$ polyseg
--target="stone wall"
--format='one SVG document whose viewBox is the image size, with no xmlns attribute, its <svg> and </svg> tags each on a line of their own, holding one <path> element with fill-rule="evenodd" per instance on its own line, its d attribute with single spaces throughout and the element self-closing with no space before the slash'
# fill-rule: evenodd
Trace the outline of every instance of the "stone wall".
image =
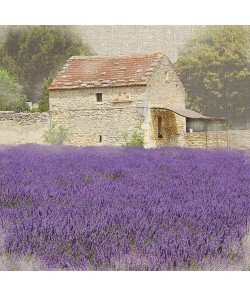
<svg viewBox="0 0 250 300">
<path fill-rule="evenodd" d="M 50 123 L 50 117 L 48 113 L 24 113 L 4 112 L 0 112 L 0 144 L 9 144 L 11 145 L 27 143 L 43 143 L 43 137 L 44 131 L 48 130 Z"/>
<path fill-rule="evenodd" d="M 123 136 L 127 133 L 129 139 L 135 131 L 144 132 L 145 147 L 151 147 L 170 144 L 177 145 L 184 145 L 183 137 L 185 130 L 185 118 L 173 114 L 174 122 L 178 128 L 176 137 L 171 130 L 171 138 L 169 134 L 161 141 L 155 137 L 156 128 L 154 120 L 152 119 L 150 107 L 175 108 L 185 108 L 186 93 L 182 84 L 175 72 L 169 60 L 165 57 L 156 68 L 148 86 L 112 87 L 93 88 L 50 91 L 50 107 L 52 119 L 52 123 L 64 126 L 70 129 L 70 144 L 85 146 L 86 145 L 124 145 L 125 142 Z M 96 97 L 96 93 L 102 93 L 103 97 L 103 102 L 97 102 Z M 164 116 L 165 124 L 169 121 Z M 166 125 L 166 130 L 172 126 Z M 100 144 L 100 135 L 102 141 Z"/>
<path fill-rule="evenodd" d="M 151 119 L 149 124 L 150 126 L 150 134 L 151 132 L 150 140 L 150 144 L 147 146 L 154 147 L 167 145 L 176 146 L 184 146 L 185 142 L 184 140 L 185 130 L 185 118 L 171 111 L 164 109 L 151 109 Z M 162 121 L 162 136 L 160 139 L 158 136 L 158 118 L 161 117 Z"/>
<path fill-rule="evenodd" d="M 69 144 L 78 145 L 124 145 L 124 141 L 123 134 L 143 130 L 148 133 L 147 147 L 153 147 L 167 145 L 177 145 L 189 147 L 219 147 L 246 148 L 250 149 L 250 130 L 239 130 L 203 132 L 184 133 L 182 128 L 185 128 L 185 118 L 168 111 L 159 109 L 150 109 L 149 117 L 142 107 L 142 109 L 132 105 L 131 103 L 121 103 L 117 106 L 108 108 L 104 110 L 85 110 L 63 111 L 59 110 L 52 113 L 24 113 L 0 112 L 0 144 L 8 144 L 12 145 L 26 143 L 44 143 L 42 136 L 47 129 L 48 131 L 51 121 L 57 125 L 63 125 L 70 129 L 70 139 Z M 162 139 L 158 139 L 157 132 L 157 116 L 163 116 L 163 128 L 164 134 Z M 100 143 L 99 136 L 102 135 L 102 143 Z M 125 108 L 128 104 L 130 107 Z M 148 118 L 151 121 L 147 122 Z"/>
<path fill-rule="evenodd" d="M 96 109 L 103 110 L 107 108 L 111 108 L 123 105 L 132 103 L 132 105 L 138 107 L 142 107 L 145 105 L 146 97 L 146 87 L 142 86 L 135 86 L 133 87 L 129 87 L 95 88 L 63 90 L 53 90 L 49 92 L 49 96 L 50 108 L 51 111 L 72 110 Z M 95 95 L 97 93 L 103 93 L 103 102 L 97 102 Z"/>
<path fill-rule="evenodd" d="M 69 144 L 82 146 L 93 145 L 125 145 L 124 135 L 127 133 L 129 139 L 135 131 L 140 131 L 147 132 L 147 127 L 145 124 L 147 117 L 147 102 L 146 87 L 134 87 L 103 88 L 97 89 L 95 88 L 63 91 L 50 91 L 50 103 L 52 123 L 65 126 L 69 129 L 70 135 Z M 103 102 L 97 102 L 96 100 L 95 93 L 103 93 Z"/>
<path fill-rule="evenodd" d="M 185 136 L 185 145 L 188 147 L 224 147 L 250 149 L 250 130 L 231 130 L 227 131 L 222 131 L 200 132 L 186 133 Z"/>
<path fill-rule="evenodd" d="M 185 108 L 186 94 L 185 89 L 182 83 L 176 73 L 168 58 L 164 57 L 161 62 L 156 68 L 149 82 L 148 89 L 149 107 L 156 107 L 167 108 L 172 109 Z"/>
<path fill-rule="evenodd" d="M 141 116 L 137 115 L 137 110 L 131 107 L 128 111 L 121 108 L 105 109 L 104 111 L 98 110 L 70 111 L 62 112 L 54 112 L 52 115 L 52 122 L 57 125 L 62 125 L 69 129 L 69 139 L 67 144 L 78 145 L 76 146 L 103 145 L 111 145 L 120 146 L 125 144 L 124 136 L 127 132 L 130 136 L 136 131 L 141 131 L 141 125 L 144 118 Z M 100 140 L 100 135 L 101 137 L 101 143 Z"/>
</svg>

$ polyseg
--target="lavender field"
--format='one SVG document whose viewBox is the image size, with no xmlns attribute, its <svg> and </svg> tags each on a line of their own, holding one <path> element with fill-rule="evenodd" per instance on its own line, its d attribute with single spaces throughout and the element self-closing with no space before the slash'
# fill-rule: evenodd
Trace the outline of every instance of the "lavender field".
<svg viewBox="0 0 250 300">
<path fill-rule="evenodd" d="M 249 186 L 249 167 L 245 154 L 241 151 L 211 150 L 172 148 L 145 149 L 141 148 L 89 147 L 84 148 L 51 146 L 25 145 L 12 147 L 0 147 L 0 270 L 250 270 L 249 250 L 250 246 L 249 235 L 250 213 Z"/>
</svg>

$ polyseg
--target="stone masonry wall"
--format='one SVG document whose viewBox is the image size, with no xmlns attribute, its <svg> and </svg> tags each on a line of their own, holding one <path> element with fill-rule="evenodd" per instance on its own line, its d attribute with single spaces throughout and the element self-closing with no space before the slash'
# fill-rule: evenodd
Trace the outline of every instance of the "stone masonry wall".
<svg viewBox="0 0 250 300">
<path fill-rule="evenodd" d="M 116 107 L 116 109 L 101 111 L 97 110 L 93 115 L 93 110 L 58 111 L 53 113 L 24 113 L 0 112 L 0 144 L 13 145 L 25 143 L 37 143 L 42 144 L 44 142 L 42 137 L 45 131 L 49 129 L 51 116 L 56 125 L 64 125 L 72 129 L 71 144 L 76 145 L 82 145 L 99 144 L 99 134 L 103 135 L 103 144 L 121 145 L 125 143 L 121 133 L 128 132 L 134 132 L 135 129 L 141 130 L 145 121 L 145 117 L 138 108 L 131 106 L 129 113 L 121 107 Z M 151 110 L 150 118 L 152 118 L 150 129 L 151 142 L 145 146 L 153 147 L 167 144 L 172 145 L 177 145 L 189 147 L 225 147 L 250 149 L 250 130 L 239 130 L 205 132 L 197 132 L 180 134 L 185 123 L 185 118 L 171 112 L 167 112 L 163 110 Z M 159 140 L 157 136 L 157 118 L 160 114 L 163 118 L 163 128 L 168 136 Z M 93 120 L 96 121 L 94 124 L 102 124 L 102 127 L 97 127 L 93 125 Z M 175 125 L 170 127 L 169 119 L 173 121 Z M 174 132 L 177 133 L 176 137 L 172 136 Z M 112 122 L 110 122 L 111 116 L 112 113 Z"/>
<path fill-rule="evenodd" d="M 44 143 L 43 139 L 43 135 L 46 130 L 48 130 L 50 123 L 50 117 L 48 113 L 25 113 L 3 112 L 0 111 L 0 145 L 6 144 L 13 145 L 27 143 L 37 143 L 41 144 Z"/>
<path fill-rule="evenodd" d="M 162 109 L 151 109 L 150 133 L 150 138 L 151 142 L 149 146 L 154 147 L 167 145 L 176 146 L 184 146 L 184 138 L 185 118 L 171 111 Z M 162 138 L 158 138 L 158 117 L 162 117 Z"/>
<path fill-rule="evenodd" d="M 200 132 L 186 133 L 185 138 L 185 146 L 188 147 L 223 147 L 250 149 L 250 130 L 231 130 L 227 132 L 226 131 L 222 131 Z"/>
<path fill-rule="evenodd" d="M 167 108 L 172 109 L 185 108 L 186 93 L 184 87 L 172 66 L 168 58 L 164 57 L 161 62 L 156 68 L 151 78 L 148 88 L 149 107 L 156 107 Z"/>
<path fill-rule="evenodd" d="M 52 122 L 58 125 L 62 125 L 68 128 L 70 133 L 70 137 L 69 144 L 85 146 L 88 145 L 125 145 L 124 135 L 127 133 L 129 139 L 135 131 L 143 131 L 147 130 L 144 125 L 147 113 L 146 92 L 145 87 L 118 87 L 120 88 L 81 89 L 77 90 L 57 91 L 50 91 L 50 105 Z M 98 103 L 96 100 L 95 93 L 103 93 L 103 101 Z M 102 140 L 100 143 L 100 135 Z"/>
<path fill-rule="evenodd" d="M 165 109 L 172 109 L 185 108 L 186 93 L 184 87 L 172 66 L 168 58 L 164 57 L 159 65 L 157 66 L 155 71 L 151 78 L 150 82 L 147 89 L 148 95 L 148 100 L 149 113 L 148 122 L 148 137 L 146 146 L 153 147 L 167 145 L 175 145 L 184 146 L 184 137 L 186 129 L 186 118 Z M 157 117 L 161 115 L 163 119 L 164 134 L 162 139 L 159 139 L 157 135 L 158 131 Z M 155 107 L 160 108 L 164 109 L 155 109 Z"/>
<path fill-rule="evenodd" d="M 68 143 L 76 145 L 124 145 L 125 141 L 123 135 L 128 133 L 128 140 L 135 131 L 142 131 L 144 134 L 145 147 L 152 147 L 165 144 L 171 144 L 180 145 L 184 144 L 185 122 L 185 118 L 175 115 L 174 119 L 177 124 L 178 131 L 175 137 L 167 138 L 160 141 L 154 137 L 157 130 L 151 116 L 151 107 L 174 108 L 185 108 L 186 93 L 182 84 L 175 72 L 168 58 L 164 57 L 161 62 L 157 65 L 147 87 L 143 86 L 117 87 L 108 87 L 50 91 L 50 107 L 52 118 L 52 123 L 65 126 L 70 130 L 70 139 Z M 103 93 L 103 102 L 97 102 L 96 100 L 95 93 Z M 165 118 L 165 124 L 169 120 Z M 100 136 L 102 140 L 100 143 Z"/>
</svg>

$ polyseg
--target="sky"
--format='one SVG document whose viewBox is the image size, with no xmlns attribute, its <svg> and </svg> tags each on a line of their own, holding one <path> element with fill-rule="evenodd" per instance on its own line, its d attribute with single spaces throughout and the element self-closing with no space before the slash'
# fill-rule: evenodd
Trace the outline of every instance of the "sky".
<svg viewBox="0 0 250 300">
<path fill-rule="evenodd" d="M 191 25 L 187 26 L 175 25 L 102 25 L 83 25 L 81 26 L 74 26 L 76 30 L 81 36 L 84 42 L 88 43 L 98 55 L 119 55 L 147 53 L 155 51 L 162 51 L 166 52 L 171 61 L 175 62 L 178 56 L 178 52 L 182 49 L 187 41 L 198 33 L 204 26 L 197 26 Z M 6 33 L 7 26 L 0 25 L 0 43 L 4 36 L 5 31 Z"/>
<path fill-rule="evenodd" d="M 81 26 L 78 28 L 82 34 L 83 38 L 94 50 L 98 55 L 114 55 L 133 54 L 146 53 L 156 51 L 162 51 L 166 52 L 172 62 L 176 61 L 178 56 L 178 52 L 182 49 L 187 41 L 198 33 L 204 26 L 192 26 L 170 25 L 118 25 L 120 26 L 112 25 L 107 25 L 103 26 L 100 25 L 96 26 Z"/>
</svg>

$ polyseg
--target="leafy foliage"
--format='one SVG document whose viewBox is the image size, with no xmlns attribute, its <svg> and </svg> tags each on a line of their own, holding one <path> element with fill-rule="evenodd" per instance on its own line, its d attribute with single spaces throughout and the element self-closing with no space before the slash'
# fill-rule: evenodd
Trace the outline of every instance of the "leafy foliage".
<svg viewBox="0 0 250 300">
<path fill-rule="evenodd" d="M 81 39 L 75 34 L 70 26 L 12 26 L 7 33 L 5 39 L 0 48 L 0 66 L 16 76 L 20 84 L 24 87 L 24 92 L 30 102 L 41 98 L 44 82 L 49 76 L 53 76 L 59 70 L 66 59 L 73 55 L 89 55 L 94 54 L 88 45 L 82 43 Z"/>
<path fill-rule="evenodd" d="M 135 131 L 132 135 L 130 139 L 129 140 L 128 135 L 127 133 L 123 134 L 123 137 L 125 141 L 125 145 L 128 146 L 136 146 L 143 147 L 144 143 L 144 134 L 141 132 Z"/>
<path fill-rule="evenodd" d="M 39 105 L 39 109 L 37 109 L 41 112 L 49 111 L 49 93 L 48 89 L 54 77 L 50 76 L 45 80 L 44 84 L 43 93 L 42 91 L 42 96 L 38 103 Z"/>
<path fill-rule="evenodd" d="M 189 108 L 200 111 L 206 115 L 220 117 L 225 117 L 232 122 L 238 121 L 240 123 L 242 118 L 246 117 L 247 111 L 246 111 L 249 101 L 250 87 L 249 82 L 250 78 L 249 65 L 249 31 L 243 26 L 212 26 L 197 37 L 190 41 L 186 48 L 180 55 L 175 65 L 177 71 L 188 93 L 188 104 Z"/>
<path fill-rule="evenodd" d="M 10 74 L 3 70 L 0 70 L 0 110 L 12 110 L 17 112 L 29 110 L 29 108 L 26 102 L 25 96 L 23 95 L 22 88 L 15 80 Z"/>
<path fill-rule="evenodd" d="M 249 169 L 242 151 L 189 149 L 164 147 L 156 149 L 148 149 L 128 147 L 119 148 L 111 147 L 71 147 L 23 145 L 14 147 L 0 147 L 0 227 L 5 234 L 0 254 L 21 257 L 34 257 L 44 269 L 81 270 L 192 270 L 230 268 L 237 266 L 241 269 L 246 269 L 244 241 L 249 232 L 250 216 L 249 187 L 248 179 Z"/>
<path fill-rule="evenodd" d="M 44 133 L 43 137 L 45 142 L 46 142 L 52 145 L 62 145 L 68 138 L 68 129 L 62 126 L 60 126 L 56 127 L 55 124 L 52 124 L 49 129 L 49 130 Z"/>
</svg>

